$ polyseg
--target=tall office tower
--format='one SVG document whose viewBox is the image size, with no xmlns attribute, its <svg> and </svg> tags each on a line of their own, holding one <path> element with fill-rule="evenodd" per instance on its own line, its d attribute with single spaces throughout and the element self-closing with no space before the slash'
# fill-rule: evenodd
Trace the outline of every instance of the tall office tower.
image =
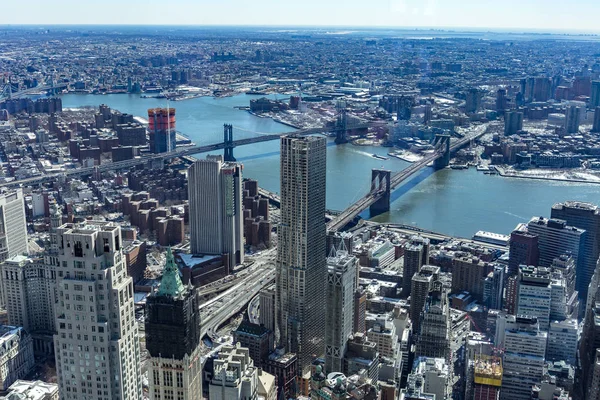
<svg viewBox="0 0 600 400">
<path fill-rule="evenodd" d="M 53 333 L 55 329 L 55 306 L 58 296 L 56 285 L 56 274 L 57 262 L 55 257 L 47 256 L 45 260 L 41 258 L 30 258 L 20 255 L 8 259 L 0 266 L 1 272 L 2 290 L 5 296 L 9 325 L 23 327 L 31 336 L 33 340 L 33 349 L 36 354 L 50 355 L 54 353 L 53 348 Z"/>
<path fill-rule="evenodd" d="M 538 237 L 535 235 L 527 231 L 527 226 L 521 223 L 518 228 L 513 231 L 510 236 L 509 249 L 508 274 L 510 276 L 518 275 L 518 269 L 520 265 L 530 265 L 537 266 L 539 261 Z"/>
<path fill-rule="evenodd" d="M 166 108 L 156 108 L 154 109 L 148 109 L 148 119 L 149 123 L 148 127 L 150 147 L 150 151 L 155 154 L 174 151 L 176 147 L 176 133 L 175 112 L 175 108 L 164 109 Z"/>
<path fill-rule="evenodd" d="M 446 293 L 442 288 L 441 283 L 437 282 L 427 298 L 424 309 L 421 314 L 420 330 L 417 336 L 416 356 L 443 358 L 450 359 L 450 312 Z"/>
<path fill-rule="evenodd" d="M 24 202 L 22 189 L 15 189 L 17 190 L 7 192 L 0 194 L 0 262 L 4 261 L 8 258 L 18 255 L 28 254 L 27 231 Z M 3 303 L 4 299 L 0 299 L 0 303 Z"/>
<path fill-rule="evenodd" d="M 453 260 L 452 273 L 452 293 L 458 293 L 463 291 L 467 291 L 472 295 L 474 299 L 480 302 L 483 302 L 484 280 L 490 271 L 491 267 L 488 263 L 485 263 L 475 256 L 466 256 L 462 257 L 458 257 Z"/>
<path fill-rule="evenodd" d="M 551 276 L 550 269 L 541 267 L 538 268 L 530 266 L 521 266 L 518 277 L 517 300 L 517 310 L 516 314 L 531 317 L 536 317 L 538 321 L 540 329 L 547 331 L 550 320 L 551 305 L 552 297 Z"/>
<path fill-rule="evenodd" d="M 512 111 L 510 112 L 506 112 L 504 118 L 505 125 L 504 132 L 505 136 L 513 135 L 515 134 L 523 129 L 523 112 Z"/>
<path fill-rule="evenodd" d="M 466 93 L 466 99 L 465 112 L 468 114 L 476 113 L 481 107 L 481 101 L 483 94 L 479 89 L 475 88 L 470 88 Z"/>
<path fill-rule="evenodd" d="M 533 217 L 528 224 L 528 232 L 538 236 L 538 243 L 540 255 L 538 265 L 545 267 L 550 267 L 554 259 L 564 254 L 570 253 L 576 261 L 579 267 L 585 258 L 583 253 L 586 234 L 585 230 L 579 228 L 574 226 L 569 226 L 565 220 L 559 219 L 548 219 L 541 217 Z"/>
<path fill-rule="evenodd" d="M 265 326 L 265 327 L 275 333 L 275 285 L 271 285 L 262 289 L 259 293 L 259 307 L 260 311 L 259 316 L 259 320 L 260 324 Z"/>
<path fill-rule="evenodd" d="M 579 336 L 577 319 L 569 319 L 562 321 L 555 321 L 551 322 L 548 332 L 548 339 L 546 353 L 546 361 L 559 361 L 563 360 L 572 365 L 576 365 L 576 355 Z"/>
<path fill-rule="evenodd" d="M 244 256 L 242 194 L 242 164 L 223 162 L 222 156 L 208 156 L 206 160 L 197 160 L 188 170 L 188 188 L 190 213 L 190 249 L 193 254 L 227 254 L 226 263 L 230 269 L 243 262 Z"/>
<path fill-rule="evenodd" d="M 85 399 L 93 400 L 142 399 L 140 357 L 138 337 L 138 328 L 135 317 L 132 279 L 127 274 L 121 246 L 122 242 L 120 227 L 111 222 L 88 221 L 78 224 L 66 224 L 57 229 L 59 246 L 57 273 L 58 301 L 56 305 L 56 331 L 54 343 L 59 389 L 62 399 Z M 89 360 L 97 360 L 96 365 Z"/>
<path fill-rule="evenodd" d="M 298 354 L 300 374 L 309 373 L 313 355 L 322 356 L 325 350 L 324 335 L 325 331 L 324 320 L 326 305 L 322 298 L 326 290 L 327 272 L 325 246 L 326 240 L 325 210 L 326 172 L 326 139 L 312 136 L 304 137 L 291 135 L 281 138 L 281 219 L 278 229 L 278 243 L 276 267 L 276 339 L 291 352 Z"/>
<path fill-rule="evenodd" d="M 535 101 L 542 102 L 548 101 L 551 97 L 552 93 L 552 83 L 550 78 L 544 77 L 536 77 L 534 83 L 534 91 L 533 96 Z"/>
<path fill-rule="evenodd" d="M 527 78 L 521 79 L 520 83 L 521 89 L 520 87 L 520 92 L 523 96 L 524 101 L 526 102 L 530 102 L 534 99 L 534 94 L 535 78 L 531 77 Z"/>
<path fill-rule="evenodd" d="M 567 290 L 567 296 L 571 296 L 576 290 L 576 266 L 574 258 L 569 254 L 563 254 L 558 257 L 553 259 L 551 266 L 553 273 L 557 273 L 560 272 L 560 274 L 565 281 L 565 283 Z"/>
<path fill-rule="evenodd" d="M 367 293 L 365 289 L 359 286 L 355 292 L 353 302 L 354 303 L 353 310 L 353 331 L 356 333 L 366 333 L 366 309 Z"/>
<path fill-rule="evenodd" d="M 197 295 L 193 288 L 184 286 L 179 275 L 179 271 L 169 247 L 166 256 L 166 262 L 159 290 L 148 296 L 146 303 L 145 335 L 146 339 L 146 347 L 151 357 L 148 363 L 149 393 L 151 400 L 157 400 L 169 398 L 185 400 L 202 400 L 202 366 L 198 352 L 200 341 L 200 317 L 198 308 L 199 304 Z"/>
<path fill-rule="evenodd" d="M 507 277 L 506 288 L 506 294 L 504 304 L 504 309 L 510 314 L 515 314 L 517 307 L 518 282 L 518 275 L 516 275 Z"/>
<path fill-rule="evenodd" d="M 567 224 L 586 231 L 585 237 L 583 239 L 583 247 L 582 256 L 578 259 L 573 252 L 572 254 L 576 260 L 577 267 L 576 276 L 576 288 L 581 299 L 586 299 L 588 291 L 588 287 L 596 266 L 600 253 L 600 209 L 593 204 L 580 202 L 567 202 L 554 204 L 551 211 L 551 217 L 561 219 L 567 221 Z"/>
<path fill-rule="evenodd" d="M 592 132 L 600 132 L 600 107 L 596 107 L 594 112 L 594 116 L 593 123 Z"/>
<path fill-rule="evenodd" d="M 328 275 L 327 279 L 326 300 L 327 304 L 325 334 L 325 367 L 328 372 L 342 372 L 343 358 L 346 352 L 348 339 L 353 333 L 353 315 L 354 296 L 356 289 L 356 258 L 348 254 L 342 240 L 338 251 L 333 247 L 327 261 Z"/>
<path fill-rule="evenodd" d="M 570 106 L 566 109 L 565 120 L 565 131 L 567 134 L 578 133 L 579 131 L 580 116 L 581 114 L 581 108 L 574 106 Z"/>
<path fill-rule="evenodd" d="M 591 373 L 590 379 L 590 383 L 587 387 L 587 395 L 586 400 L 600 400 L 600 349 L 596 349 L 593 357 L 594 361 Z"/>
<path fill-rule="evenodd" d="M 433 287 L 433 283 L 439 279 L 440 267 L 434 266 L 424 265 L 419 272 L 412 276 L 411 289 L 411 298 L 409 311 L 409 315 L 413 325 L 413 332 L 418 334 L 420 327 L 420 317 L 424 307 L 430 291 Z"/>
<path fill-rule="evenodd" d="M 484 288 L 483 301 L 484 305 L 490 309 L 501 310 L 504 290 L 505 267 L 500 265 L 494 265 L 492 270 L 484 280 Z"/>
<path fill-rule="evenodd" d="M 592 81 L 591 94 L 590 102 L 589 107 L 593 109 L 594 108 L 600 107 L 600 81 Z"/>
<path fill-rule="evenodd" d="M 257 399 L 258 379 L 258 371 L 249 355 L 249 350 L 238 345 L 234 346 L 226 345 L 220 351 L 217 359 L 214 360 L 214 371 L 209 388 L 209 400 L 232 400 L 253 399 Z"/>
<path fill-rule="evenodd" d="M 496 111 L 499 113 L 504 113 L 508 108 L 508 100 L 506 95 L 507 93 L 506 89 L 502 88 L 498 89 L 496 97 Z"/>
<path fill-rule="evenodd" d="M 412 276 L 419 272 L 422 266 L 429 263 L 429 246 L 430 244 L 429 239 L 423 238 L 419 236 L 413 236 L 404 248 L 403 280 L 402 285 L 402 296 L 407 297 L 411 295 Z"/>
<path fill-rule="evenodd" d="M 529 400 L 532 386 L 541 382 L 544 371 L 547 333 L 540 331 L 537 319 L 533 317 L 517 316 L 509 315 L 507 319 L 504 334 L 504 345 L 503 374 L 500 400 Z"/>
</svg>

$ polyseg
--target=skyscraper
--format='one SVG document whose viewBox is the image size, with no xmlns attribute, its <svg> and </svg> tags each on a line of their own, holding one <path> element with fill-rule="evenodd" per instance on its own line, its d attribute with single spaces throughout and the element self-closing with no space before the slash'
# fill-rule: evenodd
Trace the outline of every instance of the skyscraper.
<svg viewBox="0 0 600 400">
<path fill-rule="evenodd" d="M 433 283 L 439 279 L 440 267 L 427 265 L 422 267 L 418 273 L 412 276 L 411 283 L 411 298 L 409 311 L 409 315 L 413 325 L 413 331 L 415 334 L 419 332 L 420 322 L 421 322 L 420 317 L 429 294 L 429 291 L 433 288 Z"/>
<path fill-rule="evenodd" d="M 538 236 L 539 255 L 539 266 L 550 267 L 554 259 L 564 254 L 570 253 L 574 258 L 578 266 L 582 265 L 584 256 L 583 252 L 586 232 L 573 226 L 569 226 L 565 220 L 553 219 L 547 219 L 540 217 L 533 217 L 528 224 L 528 232 Z"/>
<path fill-rule="evenodd" d="M 236 265 L 243 262 L 244 254 L 242 196 L 242 166 L 237 163 L 223 162 L 221 156 L 208 156 L 206 160 L 198 160 L 188 169 L 188 187 L 190 211 L 190 249 L 193 254 L 228 254 L 228 265 L 231 269 Z"/>
<path fill-rule="evenodd" d="M 519 131 L 523 129 L 523 112 L 511 111 L 513 112 L 506 112 L 504 118 L 505 125 L 504 129 L 504 133 L 506 136 L 515 134 Z"/>
<path fill-rule="evenodd" d="M 519 224 L 519 227 L 512 232 L 510 236 L 509 252 L 508 273 L 509 276 L 516 275 L 518 274 L 518 269 L 520 265 L 530 265 L 537 266 L 539 261 L 538 238 L 537 236 L 527 231 L 527 226 L 523 224 Z"/>
<path fill-rule="evenodd" d="M 153 109 L 148 109 L 148 119 L 149 123 L 148 127 L 150 146 L 150 151 L 155 154 L 167 152 L 175 150 L 176 146 L 176 135 L 175 112 L 175 108 L 164 109 L 166 108 L 157 108 Z"/>
<path fill-rule="evenodd" d="M 592 108 L 600 107 L 600 81 L 592 81 L 591 91 L 591 95 L 589 107 Z"/>
<path fill-rule="evenodd" d="M 7 192 L 0 194 L 0 263 L 8 258 L 28 253 L 27 228 L 25 214 L 24 201 L 22 189 L 15 189 L 17 190 Z M 1 298 L 0 302 L 4 302 Z"/>
<path fill-rule="evenodd" d="M 586 299 L 588 291 L 588 287 L 595 269 L 600 253 L 600 209 L 595 205 L 588 203 L 570 201 L 556 204 L 552 207 L 551 214 L 551 218 L 558 218 L 567 221 L 567 224 L 586 231 L 583 241 L 583 250 L 578 259 L 573 252 L 574 258 L 577 258 L 576 287 L 581 299 Z"/>
<path fill-rule="evenodd" d="M 451 359 L 450 334 L 450 312 L 447 295 L 440 282 L 436 282 L 434 286 L 426 300 L 424 308 L 421 314 L 420 330 L 417 337 L 416 356 L 435 357 Z"/>
<path fill-rule="evenodd" d="M 323 356 L 325 350 L 324 335 L 325 302 L 323 300 L 327 279 L 326 254 L 325 250 L 326 236 L 325 214 L 326 168 L 326 139 L 312 136 L 306 137 L 291 135 L 281 138 L 281 218 L 278 230 L 278 243 L 276 269 L 276 337 L 280 344 L 286 346 L 288 351 L 298 354 L 300 374 L 309 373 L 313 355 Z"/>
<path fill-rule="evenodd" d="M 333 246 L 327 261 L 328 274 L 327 281 L 326 299 L 327 303 L 325 334 L 325 370 L 331 372 L 343 372 L 343 358 L 346 352 L 348 339 L 353 333 L 353 315 L 354 296 L 356 288 L 356 258 L 348 254 L 345 248 L 344 241 L 340 241 L 337 251 Z"/>
<path fill-rule="evenodd" d="M 565 131 L 567 134 L 576 133 L 579 131 L 580 118 L 581 112 L 581 108 L 574 106 L 570 106 L 566 109 L 565 124 Z"/>
<path fill-rule="evenodd" d="M 600 107 L 596 107 L 594 112 L 594 116 L 593 123 L 592 132 L 600 132 Z"/>
<path fill-rule="evenodd" d="M 529 400 L 532 386 L 541 382 L 544 371 L 547 333 L 540 331 L 536 317 L 515 316 L 511 315 L 507 317 L 504 335 L 504 351 L 502 385 L 500 395 L 500 400 Z"/>
<path fill-rule="evenodd" d="M 402 287 L 402 296 L 407 297 L 411 294 L 412 276 L 419 272 L 422 266 L 428 264 L 429 260 L 429 239 L 423 238 L 419 236 L 413 236 L 405 246 L 404 251 L 403 278 Z"/>
<path fill-rule="evenodd" d="M 148 364 L 149 394 L 151 400 L 167 399 L 171 395 L 173 399 L 190 400 L 202 400 L 202 365 L 198 353 L 200 341 L 200 319 L 198 307 L 198 299 L 196 293 L 192 288 L 184 286 L 179 276 L 179 272 L 169 247 L 167 251 L 166 262 L 159 290 L 148 297 L 146 303 L 146 317 L 145 324 L 146 346 L 151 358 Z"/>
<path fill-rule="evenodd" d="M 59 389 L 62 399 L 85 399 L 93 400 L 142 399 L 140 357 L 137 323 L 135 317 L 132 279 L 128 276 L 123 253 L 120 227 L 110 222 L 88 221 L 78 224 L 66 224 L 57 229 L 59 248 L 57 272 L 58 300 L 56 307 L 56 331 L 54 343 Z"/>
</svg>

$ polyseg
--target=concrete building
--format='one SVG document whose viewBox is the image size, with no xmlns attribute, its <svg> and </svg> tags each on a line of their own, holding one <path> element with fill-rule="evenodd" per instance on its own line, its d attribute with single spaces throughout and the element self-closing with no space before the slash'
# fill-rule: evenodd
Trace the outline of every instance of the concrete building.
<svg viewBox="0 0 600 400">
<path fill-rule="evenodd" d="M 11 257 L 18 255 L 28 254 L 27 228 L 23 193 L 21 189 L 7 192 L 0 194 L 0 263 Z M 0 296 L 1 307 L 3 305 L 3 296 Z"/>
<path fill-rule="evenodd" d="M 14 382 L 25 377 L 30 371 L 34 364 L 33 344 L 31 336 L 21 327 L 7 326 L 0 326 L 0 382 L 1 386 L 0 390 L 6 391 Z"/>
<path fill-rule="evenodd" d="M 407 381 L 406 387 L 401 389 L 400 394 L 400 400 L 436 400 L 435 394 L 427 393 L 424 388 L 424 379 L 422 376 L 409 374 Z"/>
<path fill-rule="evenodd" d="M 594 119 L 593 121 L 592 132 L 600 132 L 600 107 L 596 107 L 594 113 Z"/>
<path fill-rule="evenodd" d="M 587 387 L 587 395 L 586 400 L 600 400 L 600 349 L 596 349 L 590 378 L 590 383 Z"/>
<path fill-rule="evenodd" d="M 451 374 L 450 369 L 444 358 L 436 358 L 420 357 L 415 360 L 411 374 L 422 377 L 424 392 L 434 394 L 436 399 L 448 399 L 451 395 Z"/>
<path fill-rule="evenodd" d="M 582 109 L 574 105 L 567 107 L 565 117 L 565 131 L 567 134 L 578 133 L 579 131 L 579 126 L 581 115 Z"/>
<path fill-rule="evenodd" d="M 451 347 L 450 338 L 450 311 L 447 296 L 445 291 L 439 282 L 434 284 L 434 288 L 430 292 L 421 315 L 420 329 L 417 335 L 416 356 L 440 358 L 450 358 Z"/>
<path fill-rule="evenodd" d="M 539 260 L 539 266 L 550 267 L 554 259 L 564 254 L 571 254 L 579 267 L 585 258 L 583 254 L 586 232 L 574 226 L 570 226 L 565 220 L 553 219 L 548 219 L 541 217 L 533 217 L 527 225 L 528 232 L 537 235 L 540 255 Z M 582 257 L 581 261 L 578 259 Z"/>
<path fill-rule="evenodd" d="M 120 399 L 142 399 L 140 375 L 140 354 L 138 338 L 138 328 L 135 317 L 132 279 L 127 274 L 121 236 L 120 227 L 110 222 L 87 221 L 79 224 L 68 223 L 57 229 L 58 245 L 57 285 L 59 292 L 56 314 L 54 346 L 59 387 L 62 399 L 81 399 L 83 395 L 89 399 L 115 400 Z M 97 359 L 98 363 L 94 367 L 86 365 Z"/>
<path fill-rule="evenodd" d="M 530 266 L 521 266 L 520 269 L 517 284 L 517 315 L 520 315 L 537 318 L 540 329 L 547 331 L 549 326 L 551 309 L 552 295 L 551 278 L 550 269 L 541 267 L 538 268 Z"/>
<path fill-rule="evenodd" d="M 151 400 L 160 400 L 169 398 L 185 400 L 202 400 L 202 364 L 199 353 L 200 335 L 200 317 L 198 307 L 199 303 L 197 295 L 192 287 L 183 285 L 178 272 L 170 247 L 167 251 L 165 266 L 159 290 L 149 295 L 146 301 L 145 337 L 146 341 L 146 348 L 150 356 L 148 364 L 149 394 Z"/>
<path fill-rule="evenodd" d="M 413 332 L 418 333 L 420 325 L 420 317 L 426 302 L 429 292 L 433 287 L 433 283 L 439 279 L 440 268 L 436 266 L 424 265 L 419 272 L 412 276 L 411 300 L 410 301 L 409 315 L 413 326 Z"/>
<path fill-rule="evenodd" d="M 263 363 L 274 349 L 274 333 L 268 329 L 263 325 L 259 325 L 253 324 L 247 321 L 242 321 L 242 322 L 234 332 L 233 330 L 233 337 L 234 343 L 239 343 L 243 347 L 249 349 L 249 354 L 253 361 L 256 367 L 261 367 Z"/>
<path fill-rule="evenodd" d="M 214 373 L 209 386 L 209 400 L 257 400 L 258 390 L 258 371 L 249 355 L 249 350 L 238 345 L 236 346 L 224 346 L 220 351 L 217 359 L 214 360 Z"/>
<path fill-rule="evenodd" d="M 506 112 L 504 119 L 505 123 L 504 134 L 507 136 L 515 134 L 523 129 L 523 112 L 512 111 L 510 112 Z"/>
<path fill-rule="evenodd" d="M 230 269 L 243 262 L 244 256 L 242 199 L 242 165 L 235 163 L 223 162 L 222 156 L 207 156 L 206 160 L 197 160 L 188 170 L 188 193 L 190 212 L 190 250 L 192 254 L 209 254 L 214 255 L 227 254 L 229 258 L 228 265 Z"/>
<path fill-rule="evenodd" d="M 412 276 L 419 272 L 422 266 L 429 263 L 429 246 L 430 244 L 429 239 L 423 238 L 419 236 L 413 236 L 404 248 L 403 282 L 402 291 L 403 298 L 411 295 Z"/>
<path fill-rule="evenodd" d="M 353 316 L 354 296 L 356 289 L 357 259 L 349 254 L 345 247 L 344 241 L 341 240 L 339 249 L 332 247 L 327 261 L 328 275 L 327 279 L 326 300 L 327 307 L 326 312 L 325 339 L 325 370 L 331 372 L 341 372 L 343 368 L 343 358 L 346 352 L 348 339 L 353 334 Z"/>
<path fill-rule="evenodd" d="M 58 385 L 40 381 L 33 381 L 17 380 L 9 387 L 7 397 L 0 397 L 0 399 L 11 400 L 58 400 L 59 398 Z"/>
<path fill-rule="evenodd" d="M 467 291 L 478 301 L 483 302 L 484 281 L 491 269 L 490 264 L 485 263 L 476 257 L 472 256 L 466 256 L 464 257 L 458 257 L 453 260 L 452 273 L 452 293 L 458 293 L 463 291 Z"/>
<path fill-rule="evenodd" d="M 577 319 L 570 319 L 568 320 L 551 322 L 548 331 L 548 339 L 546 353 L 546 361 L 561 361 L 563 360 L 569 364 L 576 365 L 576 356 L 579 337 Z"/>
<path fill-rule="evenodd" d="M 303 375 L 309 375 L 313 355 L 321 356 L 325 353 L 324 326 L 326 303 L 321 299 L 326 290 L 327 275 L 326 256 L 326 225 L 323 216 L 325 212 L 326 170 L 326 139 L 312 136 L 304 137 L 291 135 L 281 138 L 281 219 L 278 229 L 278 242 L 276 268 L 276 340 L 289 351 L 298 354 L 299 370 Z"/>
<path fill-rule="evenodd" d="M 379 376 L 380 361 L 376 343 L 369 341 L 366 335 L 362 333 L 355 333 L 352 338 L 348 341 L 347 351 L 344 357 L 344 364 L 343 373 L 348 376 L 355 374 L 360 374 L 362 370 L 373 382 L 377 381 Z"/>
<path fill-rule="evenodd" d="M 600 81 L 592 81 L 591 92 L 589 107 L 593 109 L 599 107 L 600 107 Z"/>
<path fill-rule="evenodd" d="M 287 399 L 291 398 L 295 398 L 298 392 L 297 378 L 298 372 L 298 359 L 295 353 L 285 353 L 284 348 L 279 348 L 270 354 L 268 358 L 263 364 L 263 369 L 270 374 L 275 376 L 277 388 L 277 398 L 283 398 Z"/>
<path fill-rule="evenodd" d="M 260 324 L 264 326 L 273 332 L 275 332 L 275 285 L 271 285 L 264 288 L 259 292 L 259 308 L 260 306 L 259 320 Z"/>
<path fill-rule="evenodd" d="M 489 308 L 487 309 L 502 309 L 503 303 L 503 299 L 505 275 L 505 267 L 502 265 L 494 265 L 492 270 L 484 280 L 483 304 Z"/>
<path fill-rule="evenodd" d="M 504 349 L 502 386 L 500 396 L 500 400 L 529 400 L 532 386 L 540 383 L 543 378 L 547 337 L 547 333 L 540 331 L 536 317 L 515 316 L 511 315 L 506 317 L 503 344 Z"/>
<path fill-rule="evenodd" d="M 390 319 L 383 317 L 385 318 L 378 318 L 372 328 L 367 331 L 367 336 L 369 341 L 374 343 L 377 345 L 377 349 L 381 357 L 385 357 L 394 360 L 398 359 L 399 354 L 398 337 L 396 331 L 395 326 Z"/>
<path fill-rule="evenodd" d="M 577 274 L 576 288 L 581 299 L 586 299 L 588 291 L 588 287 L 596 266 L 600 253 L 600 209 L 595 205 L 588 203 L 570 201 L 553 205 L 551 212 L 551 217 L 561 219 L 567 222 L 568 225 L 576 227 L 586 232 L 583 238 L 583 250 L 580 254 L 579 259 L 573 252 L 572 255 L 576 259 L 577 269 Z"/>
<path fill-rule="evenodd" d="M 527 227 L 521 223 L 518 229 L 516 229 L 511 233 L 510 238 L 509 250 L 508 273 L 509 276 L 513 276 L 518 274 L 518 269 L 520 265 L 530 265 L 537 266 L 539 260 L 538 237 L 535 235 L 527 231 Z"/>
<path fill-rule="evenodd" d="M 8 315 L 8 321 L 10 325 L 23 327 L 32 337 L 35 354 L 44 354 L 49 355 L 53 354 L 53 334 L 55 330 L 55 307 L 58 297 L 56 282 L 57 259 L 53 256 L 46 256 L 45 260 L 41 258 L 31 258 L 24 256 L 18 255 L 8 259 L 0 266 L 2 279 L 2 290 L 5 294 L 6 308 Z"/>
</svg>

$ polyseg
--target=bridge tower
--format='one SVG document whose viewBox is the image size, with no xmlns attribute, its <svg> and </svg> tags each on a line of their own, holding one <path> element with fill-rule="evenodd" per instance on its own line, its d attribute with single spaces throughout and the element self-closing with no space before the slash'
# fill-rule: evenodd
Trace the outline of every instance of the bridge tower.
<svg viewBox="0 0 600 400">
<path fill-rule="evenodd" d="M 233 149 L 235 146 L 233 143 L 233 126 L 230 124 L 224 124 L 224 162 L 235 162 L 236 160 L 233 154 Z"/>
<path fill-rule="evenodd" d="M 381 197 L 378 200 L 370 206 L 370 216 L 373 217 L 386 212 L 390 211 L 391 178 L 391 171 L 382 169 L 372 169 L 371 189 L 370 194 Z"/>
<path fill-rule="evenodd" d="M 435 169 L 442 169 L 448 166 L 450 161 L 450 135 L 446 134 L 437 134 L 434 140 L 434 145 L 437 151 L 442 151 L 443 153 L 441 157 L 435 160 L 434 165 Z"/>
<path fill-rule="evenodd" d="M 335 144 L 343 144 L 348 143 L 347 134 L 347 115 L 346 110 L 347 109 L 343 108 L 340 113 L 336 122 L 335 128 L 336 130 L 336 135 Z"/>
</svg>

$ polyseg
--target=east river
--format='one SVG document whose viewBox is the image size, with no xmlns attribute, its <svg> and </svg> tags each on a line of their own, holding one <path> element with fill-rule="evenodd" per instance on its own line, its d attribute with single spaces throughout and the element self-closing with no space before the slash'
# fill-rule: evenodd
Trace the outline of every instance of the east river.
<svg viewBox="0 0 600 400">
<path fill-rule="evenodd" d="M 507 234 L 520 222 L 526 222 L 533 216 L 549 216 L 552 204 L 562 201 L 575 200 L 600 203 L 600 185 L 594 184 L 544 181 L 485 175 L 472 168 L 468 170 L 442 170 L 435 172 L 427 169 L 393 193 L 390 212 L 376 217 L 375 221 L 401 223 L 455 236 L 471 237 L 478 229 Z M 177 129 L 199 145 L 215 143 L 223 140 L 223 123 L 234 125 L 234 139 L 252 137 L 258 134 L 292 131 L 289 127 L 266 118 L 260 118 L 233 107 L 248 106 L 252 96 L 241 95 L 222 98 L 203 97 L 170 103 L 176 110 Z M 373 157 L 372 153 L 387 156 L 389 149 L 381 147 L 360 147 L 349 144 L 337 146 L 330 140 L 327 157 L 327 207 L 334 210 L 342 210 L 368 192 L 371 168 L 386 167 L 394 172 L 405 168 L 409 163 L 392 157 L 384 161 Z M 236 148 L 233 153 L 244 166 L 244 176 L 258 180 L 260 186 L 274 192 L 279 191 L 279 142 L 273 141 Z M 165 99 L 145 99 L 135 95 L 118 94 L 110 95 L 89 95 L 69 94 L 62 96 L 63 106 L 70 108 L 105 104 L 119 111 L 147 118 L 147 108 L 166 107 Z"/>
</svg>

